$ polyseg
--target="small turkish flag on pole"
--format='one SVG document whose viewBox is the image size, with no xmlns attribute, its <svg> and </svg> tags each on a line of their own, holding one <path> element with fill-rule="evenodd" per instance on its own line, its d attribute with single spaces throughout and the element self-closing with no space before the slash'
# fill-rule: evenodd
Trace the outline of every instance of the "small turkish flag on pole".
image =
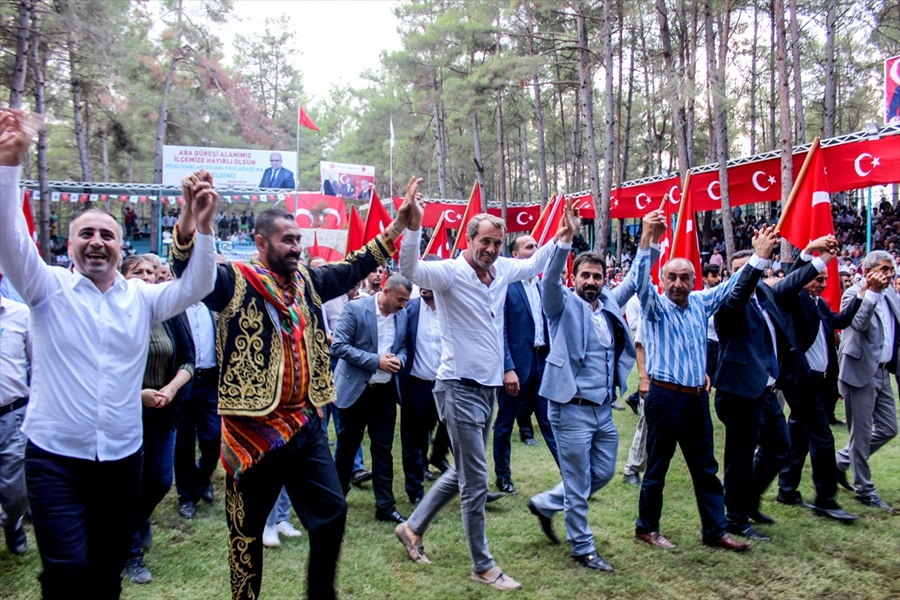
<svg viewBox="0 0 900 600">
<path fill-rule="evenodd" d="M 698 234 L 690 189 L 691 172 L 688 171 L 685 176 L 673 239 L 671 253 L 668 259 L 677 258 L 684 258 L 693 264 L 696 274 L 702 273 L 702 261 L 700 252 Z M 702 289 L 703 282 L 702 277 L 695 276 L 695 290 Z M 666 261 L 666 257 L 660 257 L 659 263 L 663 265 Z"/>
<path fill-rule="evenodd" d="M 298 123 L 312 130 L 320 131 L 318 126 L 315 123 L 309 116 L 302 107 L 298 107 Z"/>
</svg>

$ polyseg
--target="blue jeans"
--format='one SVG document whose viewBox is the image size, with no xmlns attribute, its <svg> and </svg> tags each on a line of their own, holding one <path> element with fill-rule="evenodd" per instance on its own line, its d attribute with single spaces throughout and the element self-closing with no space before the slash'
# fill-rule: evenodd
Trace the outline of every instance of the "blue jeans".
<svg viewBox="0 0 900 600">
<path fill-rule="evenodd" d="M 3 518 L 2 527 L 12 530 L 17 527 L 28 506 L 28 502 L 24 466 L 26 442 L 26 437 L 21 431 L 20 427 L 25 415 L 26 406 L 0 416 L 0 506 L 3 510 Z"/>
<path fill-rule="evenodd" d="M 135 558 L 143 555 L 141 548 L 142 537 L 148 530 L 152 513 L 171 488 L 173 480 L 173 467 L 176 432 L 172 415 L 156 414 L 160 409 L 151 409 L 145 407 L 142 420 L 144 449 L 141 487 L 129 558 Z"/>
<path fill-rule="evenodd" d="M 701 520 L 703 540 L 713 542 L 725 535 L 724 498 L 722 484 L 717 475 L 718 467 L 713 450 L 713 431 L 709 407 L 709 397 L 707 393 L 697 396 L 664 389 L 651 383 L 650 388 L 644 400 L 644 410 L 648 453 L 647 466 L 641 488 L 636 533 L 659 532 L 666 474 L 677 445 L 680 446 L 691 476 Z"/>
<path fill-rule="evenodd" d="M 544 516 L 550 517 L 557 512 L 564 510 L 567 538 L 572 548 L 572 555 L 578 556 L 595 552 L 593 533 L 589 527 L 587 517 L 589 496 L 606 485 L 614 474 L 618 441 L 618 432 L 612 420 L 611 405 L 578 405 L 549 402 L 549 418 L 557 443 L 563 481 L 555 487 L 531 498 L 534 505 Z"/>
<path fill-rule="evenodd" d="M 26 480 L 35 533 L 44 571 L 39 576 L 44 600 L 67 599 L 79 591 L 93 599 L 119 599 L 121 592 L 121 576 L 128 555 L 138 502 L 141 480 L 142 450 L 120 460 L 104 461 L 72 458 L 48 452 L 28 441 L 25 459 Z"/>
<path fill-rule="evenodd" d="M 281 491 L 266 521 L 266 525 L 273 526 L 281 522 L 287 521 L 289 519 L 291 507 L 291 501 L 286 489 L 282 487 Z"/>
</svg>

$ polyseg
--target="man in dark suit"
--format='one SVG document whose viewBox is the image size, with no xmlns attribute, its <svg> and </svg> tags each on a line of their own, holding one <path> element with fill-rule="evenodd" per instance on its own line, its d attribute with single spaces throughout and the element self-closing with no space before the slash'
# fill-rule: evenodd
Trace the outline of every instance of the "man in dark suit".
<svg viewBox="0 0 900 600">
<path fill-rule="evenodd" d="M 718 366 L 715 373 L 716 413 L 726 427 L 724 480 L 727 532 L 766 542 L 771 539 L 754 528 L 749 522 L 771 524 L 773 520 L 759 511 L 760 495 L 774 479 L 786 461 L 790 446 L 783 410 L 774 392 L 776 385 L 781 389 L 796 385 L 801 365 L 798 360 L 800 349 L 777 304 L 784 298 L 793 297 L 824 268 L 823 259 L 815 258 L 772 286 L 758 285 L 761 271 L 753 270 L 754 285 L 745 287 L 746 293 L 732 294 L 716 314 L 715 323 L 720 342 Z M 805 252 L 810 255 L 815 251 L 837 251 L 836 242 L 833 236 L 810 242 Z M 733 273 L 748 261 L 750 253 L 742 250 L 732 257 L 731 267 Z"/>
<path fill-rule="evenodd" d="M 340 422 L 337 433 L 338 442 L 335 463 L 340 483 L 345 494 L 349 491 L 355 454 L 367 427 L 371 444 L 374 495 L 376 500 L 376 520 L 401 523 L 405 520 L 396 510 L 392 488 L 393 478 L 392 446 L 396 419 L 396 406 L 400 400 L 398 374 L 406 363 L 407 313 L 403 310 L 411 292 L 411 282 L 398 274 L 393 274 L 387 281 L 383 291 L 367 298 L 349 303 L 344 307 L 333 332 L 332 354 L 339 359 L 334 375 Z"/>
<path fill-rule="evenodd" d="M 548 417 L 547 400 L 537 392 L 541 384 L 549 343 L 547 323 L 542 306 L 540 282 L 535 278 L 511 284 L 507 289 L 505 309 L 504 362 L 504 385 L 498 397 L 498 410 L 493 429 L 493 451 L 497 487 L 499 491 L 510 494 L 516 493 L 511 477 L 510 456 L 511 450 L 510 443 L 513 426 L 522 404 L 530 405 L 549 449 L 558 465 L 557 447 Z M 511 254 L 513 258 L 524 260 L 532 256 L 539 246 L 531 235 L 520 235 L 514 239 L 511 245 Z"/>
<path fill-rule="evenodd" d="M 850 432 L 850 444 L 837 453 L 838 483 L 856 494 L 856 499 L 863 504 L 875 508 L 891 510 L 890 506 L 880 498 L 872 480 L 868 460 L 871 455 L 897 435 L 898 428 L 895 398 L 889 375 L 898 373 L 898 343 L 900 339 L 900 300 L 890 284 L 896 270 L 891 254 L 884 251 L 873 251 L 862 261 L 866 277 L 864 285 L 853 285 L 845 291 L 842 297 L 842 306 L 849 304 L 857 294 L 864 293 L 865 297 L 849 328 L 843 331 L 839 353 L 839 389 L 844 398 L 847 422 Z M 852 467 L 854 476 L 853 487 L 847 482 L 846 470 Z"/>
<path fill-rule="evenodd" d="M 411 503 L 416 506 L 425 494 L 423 485 L 428 462 L 429 435 L 438 423 L 438 416 L 432 391 L 441 354 L 440 332 L 433 292 L 427 289 L 420 289 L 420 297 L 410 300 L 406 306 L 407 320 L 407 360 L 400 377 L 401 395 L 401 417 L 400 430 L 406 491 Z M 449 439 L 443 425 L 439 424 L 434 440 L 434 458 L 444 466 L 449 448 Z"/>
<path fill-rule="evenodd" d="M 293 173 L 282 166 L 282 157 L 280 153 L 272 153 L 270 157 L 270 168 L 265 169 L 259 188 L 273 188 L 294 189 L 294 180 Z"/>
<path fill-rule="evenodd" d="M 793 298 L 786 298 L 783 304 L 787 324 L 793 331 L 802 354 L 799 358 L 806 363 L 796 388 L 784 388 L 783 393 L 792 411 L 788 422 L 791 448 L 787 461 L 780 474 L 777 502 L 790 505 L 805 505 L 798 488 L 807 454 L 811 454 L 812 476 L 816 491 L 815 503 L 812 507 L 817 514 L 843 522 L 852 522 L 856 517 L 842 510 L 835 499 L 837 489 L 834 439 L 823 402 L 827 384 L 827 375 L 837 360 L 834 342 L 834 330 L 848 328 L 862 301 L 857 295 L 839 314 L 834 314 L 821 296 L 827 281 L 827 271 L 822 271 Z"/>
</svg>

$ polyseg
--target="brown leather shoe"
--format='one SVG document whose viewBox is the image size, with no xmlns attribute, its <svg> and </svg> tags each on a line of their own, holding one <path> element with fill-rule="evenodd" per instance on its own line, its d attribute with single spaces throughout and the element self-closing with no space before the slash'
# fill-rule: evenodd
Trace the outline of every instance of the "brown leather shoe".
<svg viewBox="0 0 900 600">
<path fill-rule="evenodd" d="M 704 540 L 704 544 L 713 547 L 718 547 L 730 551 L 741 552 L 747 550 L 751 544 L 747 542 L 738 541 L 726 534 L 717 540 L 708 542 Z"/>
<path fill-rule="evenodd" d="M 645 542 L 653 546 L 656 546 L 664 548 L 674 548 L 678 546 L 670 541 L 658 532 L 650 532 L 646 533 L 635 533 L 636 538 Z"/>
</svg>

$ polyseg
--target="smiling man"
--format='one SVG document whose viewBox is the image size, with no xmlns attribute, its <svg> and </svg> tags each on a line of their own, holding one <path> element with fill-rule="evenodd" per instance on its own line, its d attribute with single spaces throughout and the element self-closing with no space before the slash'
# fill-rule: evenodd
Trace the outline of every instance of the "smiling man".
<svg viewBox="0 0 900 600">
<path fill-rule="evenodd" d="M 149 347 L 151 326 L 181 312 L 213 289 L 215 258 L 212 224 L 216 203 L 214 192 L 200 184 L 197 195 L 187 184 L 183 190 L 185 201 L 183 212 L 198 226 L 196 237 L 192 226 L 183 232 L 195 247 L 196 259 L 179 281 L 151 286 L 138 279 L 126 280 L 116 271 L 121 255 L 121 228 L 111 216 L 99 210 L 88 210 L 76 217 L 70 227 L 69 254 L 75 265 L 74 272 L 46 265 L 40 257 L 23 218 L 18 185 L 21 158 L 36 132 L 30 117 L 19 111 L 0 109 L 0 266 L 33 311 L 33 379 L 29 404 L 22 429 L 28 439 L 25 458 L 26 481 L 43 571 L 39 578 L 44 599 L 69 598 L 75 589 L 92 598 L 118 598 L 137 508 L 142 466 L 141 383 Z"/>
</svg>

